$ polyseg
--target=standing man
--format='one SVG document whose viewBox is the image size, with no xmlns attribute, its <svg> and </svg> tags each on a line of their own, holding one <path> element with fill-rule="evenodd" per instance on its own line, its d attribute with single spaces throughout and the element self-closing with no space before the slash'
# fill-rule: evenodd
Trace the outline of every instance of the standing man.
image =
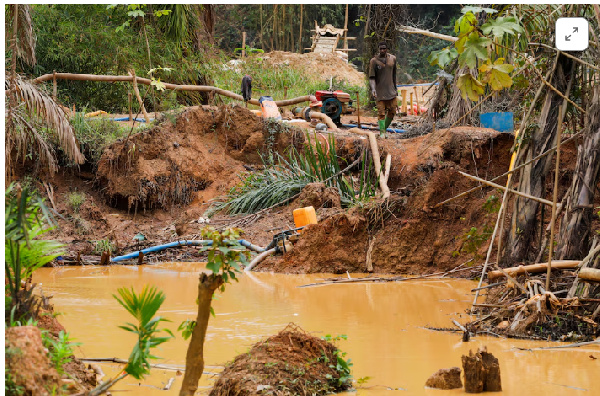
<svg viewBox="0 0 600 396">
<path fill-rule="evenodd" d="M 387 128 L 391 123 L 396 113 L 397 103 L 396 68 L 396 56 L 387 53 L 387 46 L 385 42 L 381 42 L 378 47 L 379 49 L 379 55 L 372 58 L 369 65 L 369 81 L 372 95 L 376 100 L 378 112 L 378 121 L 380 132 L 380 137 L 385 138 Z"/>
</svg>

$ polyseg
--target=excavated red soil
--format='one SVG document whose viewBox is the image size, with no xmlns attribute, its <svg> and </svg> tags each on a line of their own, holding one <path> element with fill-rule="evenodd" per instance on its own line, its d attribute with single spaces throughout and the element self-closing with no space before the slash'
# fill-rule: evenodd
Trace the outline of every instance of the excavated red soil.
<svg viewBox="0 0 600 396">
<path fill-rule="evenodd" d="M 266 260 L 255 268 L 260 271 L 273 271 L 295 273 L 313 273 L 324 272 L 343 273 L 347 271 L 366 272 L 366 256 L 370 239 L 375 238 L 372 255 L 373 271 L 380 273 L 421 273 L 447 269 L 473 258 L 471 254 L 461 253 L 465 233 L 475 226 L 480 231 L 492 222 L 492 216 L 484 210 L 483 205 L 494 192 L 474 193 L 451 204 L 437 209 L 431 209 L 434 205 L 478 184 L 469 180 L 457 173 L 457 169 L 489 179 L 504 173 L 508 166 L 513 137 L 509 135 L 478 128 L 456 128 L 451 131 L 440 130 L 433 134 L 413 139 L 379 141 L 383 155 L 390 153 L 392 157 L 392 165 L 389 183 L 390 190 L 397 192 L 391 208 L 366 207 L 335 215 L 307 228 L 293 250 L 280 257 L 275 256 Z M 340 148 L 353 145 L 340 143 Z M 388 219 L 381 224 L 382 215 Z"/>
<path fill-rule="evenodd" d="M 254 345 L 248 352 L 238 355 L 225 369 L 220 375 L 209 395 L 212 396 L 269 394 L 274 395 L 324 395 L 349 389 L 352 381 L 340 379 L 340 374 L 335 368 L 338 363 L 338 355 L 337 348 L 331 343 L 308 334 L 294 324 L 290 324 L 279 333 Z"/>
<path fill-rule="evenodd" d="M 226 193 L 238 180 L 237 176 L 244 171 L 244 164 L 261 164 L 260 156 L 270 152 L 282 152 L 291 145 L 302 146 L 305 136 L 291 128 L 292 133 L 278 133 L 285 129 L 283 124 L 266 125 L 264 121 L 245 108 L 237 106 L 224 106 L 219 108 L 192 108 L 179 115 L 175 124 L 166 121 L 151 129 L 132 136 L 129 140 L 117 142 L 107 148 L 99 162 L 97 176 L 100 187 L 115 206 L 130 209 L 170 208 L 174 205 L 202 204 L 215 197 Z"/>
</svg>

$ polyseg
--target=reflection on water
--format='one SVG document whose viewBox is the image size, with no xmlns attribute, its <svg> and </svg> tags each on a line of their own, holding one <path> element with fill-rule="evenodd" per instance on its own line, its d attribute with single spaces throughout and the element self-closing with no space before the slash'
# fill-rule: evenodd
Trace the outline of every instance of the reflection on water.
<svg viewBox="0 0 600 396">
<path fill-rule="evenodd" d="M 358 395 L 390 394 L 391 389 L 402 390 L 402 394 L 440 394 L 438 390 L 424 389 L 425 380 L 438 369 L 461 365 L 460 356 L 484 344 L 500 361 L 503 389 L 506 396 L 532 393 L 550 395 L 580 394 L 584 389 L 593 394 L 600 394 L 600 361 L 589 358 L 590 353 L 600 358 L 600 347 L 574 350 L 518 351 L 512 347 L 541 347 L 547 343 L 499 339 L 480 336 L 467 343 L 462 343 L 460 334 L 427 330 L 424 326 L 452 328 L 452 318 L 465 322 L 464 311 L 470 305 L 473 282 L 462 280 L 423 280 L 411 282 L 376 284 L 345 284 L 303 288 L 297 286 L 314 282 L 323 275 L 287 275 L 263 273 L 242 274 L 239 283 L 228 284 L 225 293 L 219 294 L 213 304 L 216 316 L 210 320 L 205 349 L 206 371 L 213 371 L 249 348 L 252 344 L 279 331 L 292 321 L 317 336 L 346 334 L 349 340 L 340 342 L 339 346 L 354 362 L 353 373 L 355 378 L 372 377 Z M 132 319 L 112 296 L 119 287 L 134 287 L 138 292 L 146 284 L 154 285 L 166 294 L 166 300 L 159 314 L 173 321 L 165 326 L 174 331 L 183 320 L 195 318 L 198 274 L 205 266 L 194 263 L 168 263 L 152 266 L 76 267 L 55 269 L 43 268 L 36 272 L 33 282 L 42 283 L 45 293 L 54 294 L 55 311 L 63 313 L 58 318 L 76 340 L 84 344 L 75 353 L 81 357 L 117 357 L 126 359 L 134 343 L 134 336 L 116 327 Z M 140 385 L 134 379 L 125 379 L 116 386 L 132 395 L 178 394 L 181 376 L 169 392 L 156 390 L 175 375 L 172 371 L 154 370 L 152 376 Z M 187 343 L 178 334 L 176 339 L 163 345 L 156 354 L 162 358 L 161 364 L 184 365 Z M 201 384 L 204 390 L 210 387 L 211 379 L 204 375 Z M 104 365 L 106 374 L 119 370 L 116 365 Z M 444 393 L 463 393 L 462 389 Z"/>
</svg>

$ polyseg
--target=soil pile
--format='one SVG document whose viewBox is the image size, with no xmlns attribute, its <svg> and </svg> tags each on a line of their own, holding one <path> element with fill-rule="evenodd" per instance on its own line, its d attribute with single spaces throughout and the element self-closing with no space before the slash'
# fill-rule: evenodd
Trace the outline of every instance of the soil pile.
<svg viewBox="0 0 600 396">
<path fill-rule="evenodd" d="M 513 138 L 508 134 L 502 134 L 489 129 L 471 128 L 457 128 L 452 130 L 439 130 L 433 134 L 409 140 L 387 140 L 379 142 L 383 157 L 389 152 L 392 156 L 392 165 L 388 185 L 394 193 L 389 203 L 372 203 L 357 207 L 348 212 L 321 219 L 319 224 L 307 227 L 293 250 L 284 255 L 269 258 L 255 268 L 260 271 L 272 271 L 294 273 L 310 273 L 327 272 L 338 273 L 366 271 L 366 258 L 370 243 L 373 243 L 372 258 L 373 271 L 379 273 L 424 273 L 450 269 L 468 260 L 472 261 L 484 254 L 486 229 L 494 225 L 493 205 L 498 201 L 498 193 L 487 188 L 487 193 L 477 192 L 438 209 L 432 208 L 438 203 L 476 186 L 477 183 L 463 177 L 456 171 L 460 170 L 489 179 L 500 175 L 507 170 Z M 340 148 L 356 146 L 347 142 L 338 144 Z"/>
<path fill-rule="evenodd" d="M 47 395 L 54 394 L 59 391 L 62 385 L 60 376 L 48 358 L 47 351 L 42 342 L 40 330 L 34 326 L 24 326 L 7 328 L 5 338 L 5 356 L 6 372 L 5 377 L 10 374 L 12 384 L 21 388 L 22 393 L 33 395 Z M 7 382 L 7 393 L 10 394 Z"/>
<path fill-rule="evenodd" d="M 228 365 L 219 377 L 210 393 L 210 396 L 271 394 L 269 395 L 323 395 L 350 389 L 351 381 L 340 379 L 339 373 L 336 368 L 339 350 L 332 344 L 308 334 L 294 324 L 290 324 L 278 334 L 254 345 L 249 352 L 237 356 L 232 363 Z"/>
<path fill-rule="evenodd" d="M 352 86 L 362 86 L 365 82 L 365 77 L 364 73 L 360 72 L 335 54 L 317 53 L 310 52 L 301 54 L 281 51 L 275 51 L 261 57 L 271 66 L 288 66 L 300 70 L 305 74 L 315 79 L 328 79 L 332 77 L 338 81 L 343 80 Z"/>
<path fill-rule="evenodd" d="M 99 163 L 97 177 L 101 188 L 114 206 L 129 209 L 169 208 L 174 205 L 200 204 L 226 192 L 239 181 L 237 175 L 245 171 L 244 164 L 261 164 L 261 156 L 283 151 L 292 144 L 301 147 L 305 136 L 297 129 L 278 123 L 265 122 L 246 109 L 238 106 L 223 106 L 219 108 L 191 108 L 177 116 L 175 122 L 165 121 L 153 128 L 135 135 L 128 140 L 116 142 L 105 150 Z"/>
</svg>

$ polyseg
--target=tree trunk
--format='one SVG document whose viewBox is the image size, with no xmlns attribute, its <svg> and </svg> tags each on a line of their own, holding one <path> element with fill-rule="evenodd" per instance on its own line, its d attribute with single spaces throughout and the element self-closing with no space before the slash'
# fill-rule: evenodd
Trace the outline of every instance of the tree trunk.
<svg viewBox="0 0 600 396">
<path fill-rule="evenodd" d="M 600 169 L 600 86 L 595 86 L 593 99 L 587 110 L 587 119 L 585 130 L 583 134 L 583 142 L 578 148 L 577 161 L 572 183 L 567 195 L 567 199 L 558 237 L 557 258 L 562 259 L 569 258 L 578 259 L 583 257 L 589 251 L 591 223 L 594 212 L 594 197 Z"/>
<path fill-rule="evenodd" d="M 508 266 L 517 262 L 526 261 L 535 232 L 539 202 L 517 196 L 514 201 L 513 212 L 509 234 L 502 258 L 502 266 Z M 552 90 L 548 90 L 538 123 L 539 125 L 527 140 L 523 139 L 520 158 L 517 159 L 516 164 L 527 161 L 554 146 L 557 138 L 558 107 L 562 105 L 564 99 Z M 545 195 L 546 176 L 552 165 L 552 160 L 551 156 L 546 156 L 522 169 L 517 190 L 533 196 L 540 197 Z M 551 84 L 563 93 L 567 88 L 569 79 L 573 78 L 572 68 L 576 66 L 572 60 L 560 54 L 556 71 Z M 570 95 L 567 91 L 566 96 Z"/>
<path fill-rule="evenodd" d="M 299 30 L 298 47 L 298 51 L 299 53 L 303 53 L 302 39 L 303 29 L 303 6 L 304 5 L 300 4 L 300 26 Z"/>
<path fill-rule="evenodd" d="M 214 274 L 208 275 L 205 272 L 200 274 L 198 289 L 198 310 L 196 322 L 188 348 L 186 356 L 186 368 L 179 396 L 193 396 L 197 389 L 199 380 L 203 372 L 204 366 L 203 349 L 210 313 L 213 294 L 223 283 L 223 279 L 218 275 Z"/>
<path fill-rule="evenodd" d="M 263 51 L 265 50 L 263 38 L 263 8 L 262 4 L 259 5 L 260 9 L 260 38 L 261 48 Z"/>
<path fill-rule="evenodd" d="M 277 44 L 276 30 L 277 26 L 277 4 L 273 5 L 273 23 L 272 27 L 271 46 L 271 50 L 274 51 L 276 50 Z"/>
<path fill-rule="evenodd" d="M 203 4 L 203 11 L 204 9 L 203 17 L 204 27 L 210 44 L 214 44 L 214 30 L 215 18 L 214 5 L 210 4 Z"/>
<path fill-rule="evenodd" d="M 456 83 L 454 83 L 451 89 L 453 89 L 446 118 L 446 121 L 453 124 L 462 118 L 466 114 L 470 111 L 472 107 L 472 102 L 468 99 L 464 99 L 461 92 Z M 455 81 L 457 81 L 462 74 L 469 73 L 469 71 L 467 67 L 456 70 Z M 469 117 L 465 117 L 465 118 L 461 123 L 461 125 L 467 125 L 471 124 Z M 412 109 L 412 102 L 409 107 Z"/>
<path fill-rule="evenodd" d="M 289 14 L 290 12 L 289 21 L 290 19 L 289 34 L 290 39 L 289 44 L 289 51 L 291 52 L 295 52 L 294 45 L 295 47 L 294 32 L 293 26 L 294 14 L 294 6 L 292 5 L 291 4 Z"/>
</svg>

